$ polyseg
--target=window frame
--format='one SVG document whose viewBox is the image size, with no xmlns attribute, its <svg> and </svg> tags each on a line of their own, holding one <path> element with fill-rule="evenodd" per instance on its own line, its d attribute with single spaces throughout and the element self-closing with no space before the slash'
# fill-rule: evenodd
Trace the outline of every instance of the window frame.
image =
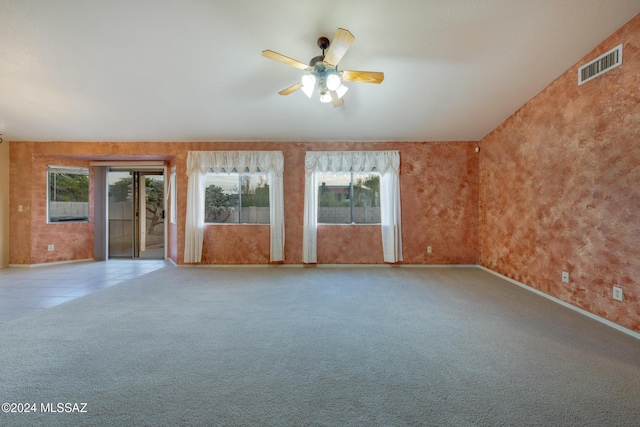
<svg viewBox="0 0 640 427">
<path fill-rule="evenodd" d="M 91 221 L 90 213 L 91 193 L 91 172 L 89 167 L 71 166 L 47 165 L 46 192 L 46 218 L 47 224 L 87 223 Z M 87 215 L 66 220 L 52 220 L 51 211 L 51 184 L 51 179 L 52 173 L 57 173 L 61 174 L 63 173 L 87 176 L 87 202 L 74 202 L 77 203 L 87 203 Z"/>
<path fill-rule="evenodd" d="M 252 173 L 246 167 L 244 172 L 240 172 L 235 168 L 228 172 L 223 169 L 223 170 L 217 173 L 209 170 L 205 175 L 204 183 L 204 189 L 205 193 L 203 198 L 205 211 L 204 216 L 204 225 L 270 225 L 271 221 L 270 202 L 271 182 L 269 174 L 258 169 Z M 237 176 L 238 194 L 237 206 L 238 214 L 238 222 L 206 222 L 206 189 L 208 188 L 207 181 L 207 177 L 212 175 L 215 176 Z M 264 178 L 269 189 L 267 201 L 269 205 L 263 208 L 269 209 L 268 220 L 264 222 L 243 222 L 242 207 L 242 180 L 243 176 L 248 176 L 252 177 L 257 176 Z M 249 208 L 249 206 L 245 206 L 245 208 Z"/>
<path fill-rule="evenodd" d="M 317 224 L 322 225 L 379 225 L 381 224 L 381 220 L 374 222 L 356 222 L 354 219 L 354 208 L 358 208 L 360 206 L 355 206 L 354 179 L 354 175 L 359 174 L 375 174 L 380 181 L 381 175 L 376 169 L 368 172 L 357 172 L 352 169 L 347 172 L 338 172 L 334 175 L 344 175 L 349 174 L 350 178 L 349 187 L 349 212 L 350 222 L 323 222 L 318 219 Z M 323 206 L 320 203 L 320 194 L 319 194 L 321 186 L 319 184 L 317 187 L 318 196 L 317 217 L 320 218 L 320 210 Z M 373 207 L 380 210 L 380 201 L 378 201 L 378 206 Z M 322 174 L 322 172 L 314 172 L 317 174 Z"/>
</svg>

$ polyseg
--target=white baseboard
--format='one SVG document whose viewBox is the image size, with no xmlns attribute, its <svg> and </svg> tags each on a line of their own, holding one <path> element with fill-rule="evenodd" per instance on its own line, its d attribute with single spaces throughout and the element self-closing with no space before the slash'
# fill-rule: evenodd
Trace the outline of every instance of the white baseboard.
<svg viewBox="0 0 640 427">
<path fill-rule="evenodd" d="M 596 315 L 588 311 L 561 300 L 529 286 L 494 271 L 483 266 L 478 265 L 477 267 L 481 269 L 505 280 L 520 287 L 543 297 L 592 319 L 597 321 L 635 338 L 640 340 L 640 333 L 638 333 L 606 319 Z"/>
<path fill-rule="evenodd" d="M 479 266 L 472 264 L 390 264 L 386 263 L 382 264 L 303 264 L 286 264 L 282 263 L 266 264 L 176 264 L 173 260 L 169 259 L 176 267 L 199 268 L 286 268 L 475 268 Z"/>
<path fill-rule="evenodd" d="M 400 264 L 399 266 L 403 268 L 475 268 L 478 266 L 474 264 Z"/>
<path fill-rule="evenodd" d="M 249 269 L 258 268 L 278 268 L 293 267 L 300 268 L 304 266 L 301 264 L 174 264 L 175 266 L 181 268 L 217 268 L 221 269 L 226 268 L 245 268 Z"/>
<path fill-rule="evenodd" d="M 456 264 L 401 264 L 403 263 L 395 264 L 383 263 L 385 264 L 312 264 L 308 265 L 306 264 L 303 266 L 308 266 L 320 268 L 473 268 L 477 267 L 476 265 Z"/>
</svg>

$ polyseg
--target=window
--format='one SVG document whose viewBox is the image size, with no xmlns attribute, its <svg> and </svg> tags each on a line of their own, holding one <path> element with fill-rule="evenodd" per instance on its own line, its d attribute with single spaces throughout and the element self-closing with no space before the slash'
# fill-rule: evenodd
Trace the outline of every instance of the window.
<svg viewBox="0 0 640 427">
<path fill-rule="evenodd" d="M 318 223 L 335 223 L 339 224 L 352 223 L 361 223 L 380 224 L 380 175 L 376 172 L 350 172 L 337 173 L 332 175 L 324 174 L 319 177 L 318 194 Z"/>
<path fill-rule="evenodd" d="M 268 175 L 259 172 L 251 174 L 247 172 L 239 173 L 235 169 L 230 173 L 207 173 L 205 181 L 205 223 L 233 223 L 256 224 L 270 224 L 269 186 Z"/>
<path fill-rule="evenodd" d="M 204 236 L 205 210 L 205 191 L 208 172 L 222 176 L 228 176 L 227 172 L 233 172 L 244 171 L 243 175 L 255 175 L 266 177 L 260 187 L 265 189 L 269 196 L 270 252 L 270 262 L 284 262 L 284 204 L 283 183 L 284 157 L 281 151 L 189 151 L 187 158 L 187 174 L 188 178 L 185 226 L 185 240 L 184 263 L 201 262 Z M 227 190 L 229 206 L 224 206 L 225 200 L 221 197 L 222 208 L 231 208 L 231 192 Z M 238 208 L 244 212 L 242 218 L 246 218 L 246 206 L 240 202 Z M 243 188 L 241 177 L 238 177 L 237 189 Z M 221 189 L 216 191 L 224 194 L 223 186 L 212 183 Z M 242 197 L 241 189 L 235 197 Z"/>
<path fill-rule="evenodd" d="M 381 229 L 383 256 L 384 262 L 395 263 L 402 261 L 402 241 L 399 173 L 400 165 L 399 151 L 308 151 L 305 156 L 305 183 L 303 223 L 303 238 L 302 259 L 304 263 L 317 263 L 317 244 L 320 203 L 323 179 L 328 193 L 330 183 L 326 179 L 329 174 L 336 176 L 349 176 L 348 180 L 339 181 L 330 184 L 339 187 L 331 203 L 342 203 L 347 195 L 344 186 L 349 185 L 349 209 L 354 212 L 349 214 L 349 221 L 358 222 L 356 212 L 360 206 L 379 211 L 379 222 Z M 356 187 L 360 187 L 360 192 L 353 191 Z M 376 191 L 375 178 L 377 178 L 377 198 Z M 323 204 L 330 203 L 325 200 Z"/>
<path fill-rule="evenodd" d="M 89 222 L 89 168 L 83 168 L 65 167 L 55 166 L 48 166 L 47 170 L 48 176 L 48 223 L 73 222 Z"/>
</svg>

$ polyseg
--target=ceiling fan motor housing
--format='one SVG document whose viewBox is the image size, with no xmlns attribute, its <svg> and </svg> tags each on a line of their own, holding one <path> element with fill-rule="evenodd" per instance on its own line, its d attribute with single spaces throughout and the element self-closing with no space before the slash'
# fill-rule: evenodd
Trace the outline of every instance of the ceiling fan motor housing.
<svg viewBox="0 0 640 427">
<path fill-rule="evenodd" d="M 330 43 L 329 39 L 326 37 L 320 37 L 319 39 L 318 37 L 317 43 L 318 47 L 323 50 L 323 55 L 324 53 L 324 51 L 329 47 Z"/>
</svg>

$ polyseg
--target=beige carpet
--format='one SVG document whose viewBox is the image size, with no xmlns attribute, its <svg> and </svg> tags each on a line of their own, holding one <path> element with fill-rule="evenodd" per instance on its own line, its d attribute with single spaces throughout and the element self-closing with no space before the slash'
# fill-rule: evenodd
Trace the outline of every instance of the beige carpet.
<svg viewBox="0 0 640 427">
<path fill-rule="evenodd" d="M 475 268 L 181 268 L 169 267 L 50 309 L 42 314 L 0 325 L 0 401 L 36 404 L 38 413 L 0 413 L 0 425 L 96 425 L 365 426 L 527 426 L 640 426 L 640 341 Z M 41 413 L 42 403 L 86 403 L 86 413 Z"/>
</svg>

